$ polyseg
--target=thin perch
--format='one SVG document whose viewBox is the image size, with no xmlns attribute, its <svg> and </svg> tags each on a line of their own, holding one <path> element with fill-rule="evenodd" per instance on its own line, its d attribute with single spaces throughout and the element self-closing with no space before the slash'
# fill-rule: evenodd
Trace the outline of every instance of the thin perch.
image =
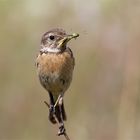
<svg viewBox="0 0 140 140">
<path fill-rule="evenodd" d="M 66 140 L 70 140 L 70 139 L 67 134 L 65 130 L 64 134 L 63 134 Z M 59 127 L 59 122 L 55 114 L 53 114 L 54 117 Z M 50 105 L 45 101 L 44 100 L 45 105 L 49 108 L 50 108 Z M 58 136 L 60 136 L 59 134 Z"/>
</svg>

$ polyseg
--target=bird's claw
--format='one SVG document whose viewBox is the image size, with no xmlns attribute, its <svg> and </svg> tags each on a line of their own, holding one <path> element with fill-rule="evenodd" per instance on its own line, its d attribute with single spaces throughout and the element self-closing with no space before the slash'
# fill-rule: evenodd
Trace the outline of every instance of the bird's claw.
<svg viewBox="0 0 140 140">
<path fill-rule="evenodd" d="M 55 114 L 55 107 L 52 105 L 51 104 L 49 110 L 51 114 Z"/>
<path fill-rule="evenodd" d="M 63 135 L 64 135 L 66 130 L 65 129 L 64 125 L 63 125 L 59 127 L 58 136 Z"/>
</svg>

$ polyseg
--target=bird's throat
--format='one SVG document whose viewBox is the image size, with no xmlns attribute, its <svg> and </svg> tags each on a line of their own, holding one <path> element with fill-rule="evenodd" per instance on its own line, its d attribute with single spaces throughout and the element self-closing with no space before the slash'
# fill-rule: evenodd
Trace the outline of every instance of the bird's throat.
<svg viewBox="0 0 140 140">
<path fill-rule="evenodd" d="M 48 47 L 44 47 L 40 49 L 40 52 L 43 53 L 60 53 L 62 51 L 58 48 L 52 48 Z"/>
</svg>

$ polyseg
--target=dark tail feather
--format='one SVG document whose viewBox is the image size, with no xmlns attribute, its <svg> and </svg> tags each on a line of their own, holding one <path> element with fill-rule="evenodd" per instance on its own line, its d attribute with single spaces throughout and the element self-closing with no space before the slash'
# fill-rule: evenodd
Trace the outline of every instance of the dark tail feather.
<svg viewBox="0 0 140 140">
<path fill-rule="evenodd" d="M 66 112 L 65 111 L 64 104 L 63 102 L 61 108 L 62 112 L 62 116 L 64 121 L 68 120 L 67 119 Z"/>
</svg>

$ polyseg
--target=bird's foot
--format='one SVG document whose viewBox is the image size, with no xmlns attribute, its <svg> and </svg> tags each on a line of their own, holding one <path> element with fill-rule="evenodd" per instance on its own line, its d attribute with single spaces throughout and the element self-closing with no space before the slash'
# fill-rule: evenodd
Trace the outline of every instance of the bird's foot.
<svg viewBox="0 0 140 140">
<path fill-rule="evenodd" d="M 49 120 L 54 124 L 56 124 L 56 121 L 54 116 L 55 114 L 55 107 L 52 105 L 50 105 L 49 110 Z"/>
<path fill-rule="evenodd" d="M 54 105 L 50 105 L 50 106 L 49 110 L 51 114 L 55 114 L 55 109 Z"/>
<path fill-rule="evenodd" d="M 64 135 L 66 130 L 65 129 L 64 125 L 62 125 L 59 127 L 58 136 L 63 135 Z"/>
</svg>

